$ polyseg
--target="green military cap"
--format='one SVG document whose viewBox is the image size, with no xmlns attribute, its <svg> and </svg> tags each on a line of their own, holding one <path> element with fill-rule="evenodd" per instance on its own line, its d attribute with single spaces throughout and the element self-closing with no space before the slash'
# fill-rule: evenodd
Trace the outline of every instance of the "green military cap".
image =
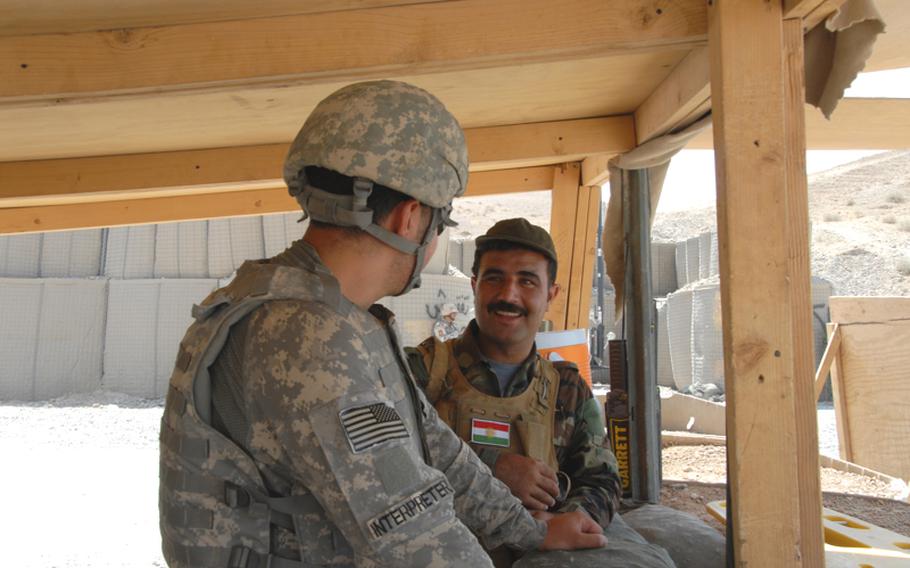
<svg viewBox="0 0 910 568">
<path fill-rule="evenodd" d="M 524 218 L 514 218 L 497 222 L 483 235 L 476 239 L 477 246 L 485 242 L 504 241 L 517 244 L 539 252 L 554 262 L 558 261 L 554 243 L 548 232 L 541 227 L 532 224 Z"/>
</svg>

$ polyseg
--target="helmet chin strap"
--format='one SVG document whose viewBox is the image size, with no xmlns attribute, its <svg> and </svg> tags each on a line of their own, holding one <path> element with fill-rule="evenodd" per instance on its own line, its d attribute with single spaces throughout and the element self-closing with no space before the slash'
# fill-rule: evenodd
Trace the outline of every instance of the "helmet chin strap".
<svg viewBox="0 0 910 568">
<path fill-rule="evenodd" d="M 373 182 L 363 178 L 354 178 L 353 195 L 341 195 L 325 191 L 309 184 L 303 171 L 301 171 L 294 186 L 289 188 L 291 193 L 302 207 L 304 214 L 302 220 L 310 217 L 315 220 L 338 226 L 359 228 L 391 247 L 401 252 L 415 257 L 414 266 L 406 284 L 395 296 L 399 296 L 420 287 L 420 273 L 423 267 L 426 253 L 439 224 L 456 225 L 449 218 L 450 208 L 431 208 L 431 218 L 420 243 L 415 243 L 372 222 L 373 212 L 367 206 L 367 200 L 372 191 Z"/>
</svg>

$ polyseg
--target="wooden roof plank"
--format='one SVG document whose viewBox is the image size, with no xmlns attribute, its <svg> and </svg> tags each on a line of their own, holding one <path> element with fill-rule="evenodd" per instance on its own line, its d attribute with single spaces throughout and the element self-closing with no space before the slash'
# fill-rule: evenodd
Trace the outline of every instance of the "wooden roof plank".
<svg viewBox="0 0 910 568">
<path fill-rule="evenodd" d="M 806 126 L 807 148 L 811 150 L 864 149 L 898 149 L 910 147 L 910 99 L 845 98 L 840 101 L 830 121 L 825 118 L 817 108 L 806 105 Z M 693 149 L 713 148 L 712 132 L 708 130 L 692 140 L 686 148 Z"/>
<path fill-rule="evenodd" d="M 259 0 L 253 3 L 246 0 L 220 0 L 216 3 L 209 0 L 131 0 L 127 2 L 112 2 L 108 0 L 0 0 L 0 36 L 72 33 L 141 27 L 181 25 L 186 24 L 283 16 L 434 2 L 448 0 L 324 0 L 312 1 L 290 0 Z"/>
<path fill-rule="evenodd" d="M 702 0 L 678 0 L 655 9 L 651 0 L 606 3 L 599 0 L 571 0 L 554 5 L 550 0 L 466 0 L 281 17 L 67 34 L 0 37 L 0 97 L 60 97 L 66 94 L 175 89 L 254 81 L 348 81 L 407 72 L 424 72 L 565 59 L 677 46 L 704 45 L 706 29 L 705 6 Z"/>
</svg>

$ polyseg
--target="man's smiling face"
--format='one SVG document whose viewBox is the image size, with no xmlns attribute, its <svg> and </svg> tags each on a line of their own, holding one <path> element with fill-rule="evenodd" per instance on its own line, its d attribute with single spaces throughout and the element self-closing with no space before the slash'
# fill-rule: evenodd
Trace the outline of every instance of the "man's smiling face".
<svg viewBox="0 0 910 568">
<path fill-rule="evenodd" d="M 483 253 L 476 275 L 471 279 L 475 297 L 475 315 L 479 329 L 479 345 L 484 354 L 498 362 L 519 362 L 529 355 L 537 331 L 550 302 L 557 294 L 558 286 L 549 282 L 547 274 L 548 260 L 543 254 L 527 249 L 491 250 Z"/>
</svg>

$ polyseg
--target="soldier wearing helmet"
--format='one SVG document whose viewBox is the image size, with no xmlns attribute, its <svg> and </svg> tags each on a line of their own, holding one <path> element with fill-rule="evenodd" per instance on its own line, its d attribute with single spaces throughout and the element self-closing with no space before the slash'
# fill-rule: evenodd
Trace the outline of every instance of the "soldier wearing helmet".
<svg viewBox="0 0 910 568">
<path fill-rule="evenodd" d="M 193 310 L 195 320 L 182 341 L 167 396 L 161 431 L 159 512 L 164 556 L 171 567 L 296 568 L 315 566 L 490 566 L 477 537 L 489 547 L 507 544 L 521 550 L 601 546 L 605 540 L 598 526 L 583 514 L 567 514 L 545 521 L 536 521 L 441 420 L 411 379 L 391 312 L 373 303 L 383 296 L 401 294 L 419 284 L 419 273 L 435 248 L 437 232 L 450 221 L 451 201 L 464 192 L 467 180 L 467 156 L 463 133 L 453 116 L 429 93 L 401 82 L 377 81 L 351 85 L 332 94 L 315 108 L 291 146 L 284 168 L 285 181 L 311 222 L 304 237 L 275 258 L 244 263 L 230 285 L 214 292 Z"/>
</svg>

